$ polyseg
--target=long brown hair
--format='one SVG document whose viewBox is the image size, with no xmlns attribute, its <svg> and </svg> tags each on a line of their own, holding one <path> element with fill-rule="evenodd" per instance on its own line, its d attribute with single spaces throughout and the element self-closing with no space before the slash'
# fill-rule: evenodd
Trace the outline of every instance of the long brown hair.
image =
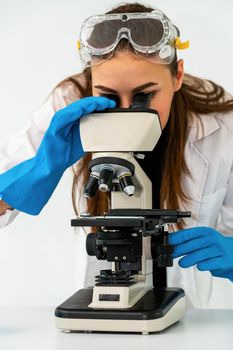
<svg viewBox="0 0 233 350">
<path fill-rule="evenodd" d="M 198 114 L 209 114 L 215 111 L 224 112 L 233 110 L 233 100 L 225 99 L 225 92 L 223 88 L 211 81 L 208 81 L 208 89 L 206 86 L 207 81 L 187 74 L 185 74 L 182 86 L 174 95 L 171 107 L 169 119 L 169 134 L 175 136 L 169 138 L 165 149 L 160 196 L 161 207 L 164 207 L 165 203 L 167 208 L 176 209 L 180 208 L 180 203 L 187 203 L 189 198 L 182 186 L 182 176 L 185 175 L 191 176 L 190 170 L 187 167 L 184 155 L 184 149 L 188 134 L 188 123 L 191 118 L 199 118 Z M 77 187 L 81 182 L 81 189 L 86 182 L 89 175 L 88 164 L 91 159 L 92 154 L 88 154 L 73 167 L 74 175 L 72 190 L 72 199 L 74 208 L 77 215 L 79 210 L 76 203 Z M 99 215 L 108 210 L 110 201 L 109 194 L 98 191 L 95 197 L 87 200 L 85 209 L 90 213 L 95 215 Z M 66 82 L 72 82 L 78 89 L 83 97 L 92 95 L 92 80 L 90 68 L 86 68 L 81 74 L 85 77 L 86 84 L 84 88 L 78 81 L 80 75 L 73 76 L 67 79 Z M 150 12 L 154 9 L 137 3 L 132 3 L 116 7 L 108 13 L 143 12 Z M 177 56 L 168 67 L 173 77 L 177 72 Z M 123 39 L 118 45 L 117 50 L 124 50 L 128 44 Z M 79 191 L 81 190 L 79 185 Z"/>
</svg>

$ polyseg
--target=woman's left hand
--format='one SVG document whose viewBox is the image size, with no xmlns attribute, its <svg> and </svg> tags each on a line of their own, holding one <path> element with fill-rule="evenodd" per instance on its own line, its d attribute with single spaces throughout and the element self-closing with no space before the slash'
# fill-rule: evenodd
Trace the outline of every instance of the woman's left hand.
<svg viewBox="0 0 233 350">
<path fill-rule="evenodd" d="M 173 258 L 183 256 L 179 261 L 179 265 L 184 268 L 187 268 L 196 265 L 200 271 L 210 271 L 213 276 L 227 278 L 233 282 L 233 236 L 225 236 L 213 229 L 208 227 L 193 227 L 195 228 L 186 229 L 169 234 L 169 243 L 174 246 Z"/>
</svg>

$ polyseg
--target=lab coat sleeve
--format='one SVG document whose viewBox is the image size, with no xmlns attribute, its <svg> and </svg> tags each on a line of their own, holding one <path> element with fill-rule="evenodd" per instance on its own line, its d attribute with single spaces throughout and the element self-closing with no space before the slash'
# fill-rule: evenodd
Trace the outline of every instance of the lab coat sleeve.
<svg viewBox="0 0 233 350">
<path fill-rule="evenodd" d="M 69 83 L 63 83 L 63 85 L 54 89 L 54 90 L 42 105 L 27 122 L 22 129 L 13 134 L 8 141 L 0 151 L 0 173 L 2 173 L 23 161 L 32 157 L 35 155 L 47 128 L 55 112 L 65 107 L 69 104 L 81 97 L 79 92 L 73 84 Z M 0 215 L 0 228 L 4 227 L 14 220 L 19 212 L 15 210 L 7 210 L 4 215 Z"/>
<path fill-rule="evenodd" d="M 19 211 L 15 209 L 13 210 L 6 210 L 5 214 L 1 215 L 0 216 L 0 229 L 6 226 L 12 222 L 18 214 L 19 212 Z"/>
<path fill-rule="evenodd" d="M 226 193 L 222 207 L 220 212 L 218 224 L 216 229 L 225 235 L 229 235 L 233 236 L 233 169 L 232 167 L 231 172 L 229 178 L 228 185 Z"/>
</svg>

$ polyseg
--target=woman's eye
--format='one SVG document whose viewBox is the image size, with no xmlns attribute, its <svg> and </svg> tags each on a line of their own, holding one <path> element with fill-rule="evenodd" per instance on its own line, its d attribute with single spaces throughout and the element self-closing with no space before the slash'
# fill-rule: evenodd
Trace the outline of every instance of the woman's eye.
<svg viewBox="0 0 233 350">
<path fill-rule="evenodd" d="M 118 95 L 112 94 L 101 94 L 101 96 L 103 96 L 112 100 L 116 102 L 116 108 L 120 106 L 120 99 Z"/>
</svg>

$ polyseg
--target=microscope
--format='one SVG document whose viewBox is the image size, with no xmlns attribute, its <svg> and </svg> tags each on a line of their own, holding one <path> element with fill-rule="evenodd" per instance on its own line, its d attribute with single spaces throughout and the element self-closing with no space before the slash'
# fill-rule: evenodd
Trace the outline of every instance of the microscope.
<svg viewBox="0 0 233 350">
<path fill-rule="evenodd" d="M 95 285 L 78 291 L 55 310 L 55 317 L 56 327 L 68 333 L 73 331 L 96 332 L 129 332 L 146 334 L 161 331 L 183 318 L 185 307 L 185 297 L 184 292 L 181 288 L 153 287 L 153 260 L 159 268 L 173 266 L 172 254 L 173 249 L 168 242 L 168 230 L 169 224 L 175 224 L 184 218 L 191 217 L 190 212 L 173 209 L 152 209 L 152 183 L 136 160 L 145 152 L 152 151 L 159 139 L 162 132 L 159 116 L 156 111 L 147 107 L 147 102 L 143 94 L 137 94 L 130 108 L 118 108 L 92 113 L 81 119 L 80 126 L 80 133 L 83 147 L 86 152 L 92 152 L 92 158 L 89 164 L 90 175 L 84 191 L 85 197 L 92 198 L 99 191 L 108 192 L 110 196 L 110 209 L 101 216 L 94 216 L 87 213 L 81 213 L 79 217 L 71 220 L 71 226 L 76 227 L 87 227 L 96 230 L 87 235 L 86 242 L 87 254 L 93 256 L 100 260 L 106 260 L 112 263 L 112 269 L 101 270 L 95 278 Z"/>
</svg>

